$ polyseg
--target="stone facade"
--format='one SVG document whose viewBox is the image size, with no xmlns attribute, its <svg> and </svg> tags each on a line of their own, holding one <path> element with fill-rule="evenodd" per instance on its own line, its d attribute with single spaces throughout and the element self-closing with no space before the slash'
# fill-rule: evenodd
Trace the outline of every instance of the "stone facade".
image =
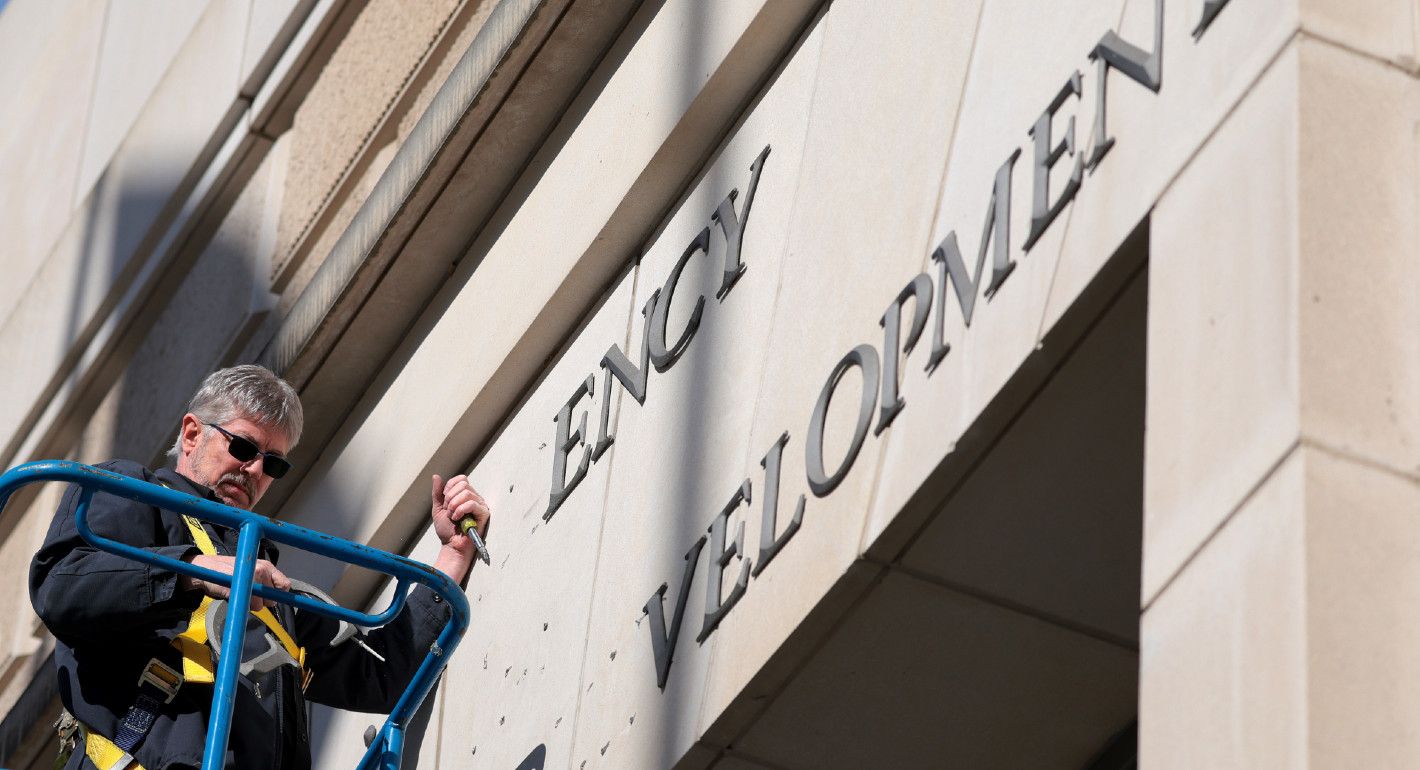
<svg viewBox="0 0 1420 770">
<path fill-rule="evenodd" d="M 429 473 L 467 472 L 494 508 L 493 565 L 474 569 L 468 588 L 475 620 L 431 702 L 409 763 L 425 767 L 1125 767 L 1409 767 L 1420 761 L 1413 654 L 1420 632 L 1420 281 L 1415 147 L 1420 35 L 1411 3 L 1326 0 L 957 0 L 888 4 L 854 0 L 447 0 L 214 0 L 54 4 L 14 0 L 0 13 L 0 65 L 16 76 L 0 92 L 12 130 L 0 139 L 0 230 L 11 234 L 0 298 L 0 348 L 15 365 L 0 382 L 0 455 L 6 467 L 37 458 L 161 460 L 186 397 L 207 370 L 257 360 L 291 378 L 307 402 L 309 436 L 262 513 L 427 560 L 437 544 L 425 529 Z M 0 579 L 11 588 L 0 648 L 0 765 L 46 767 L 55 697 L 45 671 L 52 642 L 23 599 L 24 572 L 59 490 L 20 494 L 0 515 Z M 369 574 L 294 552 L 282 567 L 357 607 L 380 603 L 392 589 Z M 317 765 L 352 766 L 371 715 L 317 712 Z"/>
</svg>

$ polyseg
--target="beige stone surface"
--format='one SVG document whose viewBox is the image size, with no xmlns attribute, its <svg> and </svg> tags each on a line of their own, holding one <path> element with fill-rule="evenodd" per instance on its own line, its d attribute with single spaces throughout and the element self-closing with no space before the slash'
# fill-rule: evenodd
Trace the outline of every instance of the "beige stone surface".
<svg viewBox="0 0 1420 770">
<path fill-rule="evenodd" d="M 122 289 L 154 244 L 153 224 L 165 221 L 165 211 L 196 160 L 214 148 L 219 130 L 233 121 L 235 85 L 241 50 L 241 37 L 228 34 L 230 26 L 245 20 L 246 5 L 229 0 L 210 4 L 104 173 L 60 235 L 59 240 L 0 327 L 0 348 L 29 362 L 23 377 L 6 378 L 0 385 L 0 436 L 16 437 L 15 430 L 28 410 L 45 407 L 36 401 L 56 374 L 73 341 L 103 323 L 106 303 L 117 299 L 111 292 Z"/>
<path fill-rule="evenodd" d="M 7 280 L 0 284 L 0 319 L 11 315 L 26 286 L 40 270 L 76 207 L 76 185 L 93 86 L 93 73 L 103 29 L 103 7 L 99 2 L 61 3 L 17 3 L 0 18 L 0 64 L 7 73 L 26 72 L 25 78 L 8 77 L 0 95 L 0 110 L 8 127 L 0 136 L 0 164 L 7 182 L 0 186 L 0 232 L 4 233 Z M 41 40 L 47 45 L 34 47 Z"/>
<path fill-rule="evenodd" d="M 13 0 L 6 4 L 4 16 L 0 16 L 0 64 L 6 72 L 15 72 L 23 68 L 34 67 L 39 60 L 45 58 L 45 52 L 58 47 L 56 37 L 67 29 L 78 33 L 81 38 L 90 33 L 92 24 L 101 24 L 107 0 L 83 0 L 71 3 L 53 3 L 42 0 Z M 9 115 L 15 98 L 28 87 L 26 78 L 8 78 L 0 87 L 0 104 Z M 77 19 L 90 19 L 81 30 L 66 26 Z"/>
<path fill-rule="evenodd" d="M 1098 167 L 1085 178 L 1079 195 L 1054 224 L 1064 235 L 1049 302 L 1040 324 L 1042 336 L 1058 321 L 1125 238 L 1147 214 L 1216 129 L 1251 91 L 1298 28 L 1297 9 L 1293 3 L 1245 2 L 1231 2 L 1199 41 L 1192 37 L 1203 4 L 1194 2 L 1165 2 L 1163 84 L 1157 95 L 1117 71 L 1110 72 L 1107 89 L 1107 131 L 1117 141 Z M 1094 43 L 1078 50 L 1076 62 L 1084 77 L 1084 93 L 1075 110 L 1081 143 L 1092 144 L 1099 85 L 1095 64 L 1084 58 Z M 1116 27 L 1125 40 L 1151 51 L 1155 17 L 1153 0 L 1129 0 Z"/>
<path fill-rule="evenodd" d="M 1297 0 L 1303 29 L 1307 32 L 1414 71 L 1420 66 L 1416 45 L 1420 42 L 1420 21 L 1415 3 L 1404 0 L 1371 0 L 1359 3 L 1342 0 Z"/>
<path fill-rule="evenodd" d="M 1300 94 L 1298 222 L 1300 257 L 1296 290 L 1301 344 L 1299 357 L 1302 430 L 1308 437 L 1406 473 L 1420 473 L 1420 322 L 1420 303 L 1414 301 L 1420 288 L 1420 220 L 1417 216 L 1417 124 L 1420 120 L 1420 83 L 1393 68 L 1324 43 L 1303 39 L 1300 48 Z"/>
<path fill-rule="evenodd" d="M 1290 454 L 1144 614 L 1141 672 L 1140 766 L 1179 767 L 1333 767 L 1338 766 L 1407 767 L 1420 750 L 1420 735 L 1412 728 L 1420 700 L 1410 683 L 1420 674 L 1412 654 L 1420 635 L 1420 622 L 1413 610 L 1420 598 L 1420 481 L 1306 445 Z"/>
<path fill-rule="evenodd" d="M 1420 733 L 1415 726 L 1420 710 L 1420 693 L 1413 685 L 1420 677 L 1420 665 L 1414 654 L 1420 638 L 1420 516 L 1420 477 L 1399 475 L 1323 450 L 1305 450 L 1306 668 L 1308 747 L 1311 767 L 1354 765 L 1393 768 L 1409 767 L 1420 754 Z"/>
<path fill-rule="evenodd" d="M 359 211 L 399 150 L 401 144 L 391 141 L 370 154 L 366 166 L 357 179 L 351 180 L 345 194 L 337 201 L 331 201 L 331 207 L 326 213 L 330 221 L 309 239 L 302 248 L 318 258 L 297 260 L 289 265 L 282 283 L 278 284 L 280 291 L 279 312 L 284 315 L 294 306 Z M 284 255 L 276 255 L 272 261 L 273 269 Z M 288 132 L 284 137 L 292 140 L 295 135 Z M 278 223 L 277 238 L 281 237 Z"/>
<path fill-rule="evenodd" d="M 472 482 L 488 499 L 496 518 L 488 541 L 494 568 L 475 567 L 468 592 L 475 619 L 444 680 L 448 702 L 442 717 L 442 756 L 449 767 L 513 767 L 539 745 L 546 745 L 551 766 L 566 764 L 573 753 L 578 720 L 589 717 L 595 688 L 614 689 L 622 677 L 588 679 L 584 673 L 617 649 L 602 646 L 593 629 L 599 620 L 634 626 L 636 608 L 614 608 L 605 619 L 588 617 L 597 607 L 594 595 L 621 566 L 612 561 L 625 558 L 624 549 L 660 531 L 655 526 L 619 526 L 624 504 L 609 492 L 610 480 L 624 462 L 634 469 L 640 462 L 636 454 L 621 456 L 616 445 L 593 466 L 551 521 L 545 521 L 553 448 L 553 419 L 578 382 L 594 369 L 609 343 L 625 344 L 628 321 L 633 315 L 634 275 L 628 274 L 612 293 L 503 432 L 504 439 L 491 447 L 469 474 Z M 596 431 L 602 394 L 599 380 L 597 395 L 579 405 L 577 414 L 588 412 L 588 431 Z M 647 674 L 624 658 L 617 662 L 623 674 Z M 569 462 L 569 475 L 580 458 L 580 449 Z M 641 552 L 637 558 L 652 561 L 652 552 Z"/>
<path fill-rule="evenodd" d="M 402 140 L 409 135 L 457 64 L 468 51 L 480 30 L 498 4 L 496 0 L 465 0 L 462 9 L 454 18 L 445 34 L 449 45 L 439 45 L 443 50 L 434 54 L 438 58 L 430 62 L 430 69 L 410 101 L 408 108 L 400 118 L 395 133 Z"/>
<path fill-rule="evenodd" d="M 1258 489 L 1210 543 L 1144 613 L 1141 628 L 1139 714 L 1139 766 L 1153 768 L 1299 768 L 1327 766 L 1308 761 L 1309 712 L 1319 695 L 1310 691 L 1307 672 L 1311 645 L 1307 607 L 1306 549 L 1313 540 L 1303 515 L 1307 487 L 1303 457 L 1295 451 Z"/>
<path fill-rule="evenodd" d="M 263 232 L 274 227 L 286 154 L 274 150 L 256 170 L 187 275 L 182 280 L 131 357 L 123 375 L 107 396 L 101 409 L 112 415 L 112 423 L 103 427 L 109 432 L 108 453 L 87 458 L 96 462 L 116 456 L 146 461 L 155 457 L 171 443 L 188 400 L 208 373 L 230 362 L 231 350 L 239 345 L 250 323 L 272 305 L 267 286 L 270 241 Z"/>
<path fill-rule="evenodd" d="M 1154 210 L 1151 221 L 1144 551 L 1142 588 L 1145 605 L 1298 439 L 1300 407 L 1297 305 L 1297 53 L 1292 49 L 1274 66 L 1180 176 Z"/>
<path fill-rule="evenodd" d="M 213 0 L 123 0 L 109 3 L 104 16 L 104 32 L 95 73 L 94 95 L 83 148 L 83 159 L 77 187 L 79 198 L 83 197 L 103 172 L 207 7 Z M 245 32 L 245 16 L 250 0 L 214 0 L 242 7 L 238 25 L 223 30 L 224 35 L 234 37 L 239 47 Z"/>
</svg>

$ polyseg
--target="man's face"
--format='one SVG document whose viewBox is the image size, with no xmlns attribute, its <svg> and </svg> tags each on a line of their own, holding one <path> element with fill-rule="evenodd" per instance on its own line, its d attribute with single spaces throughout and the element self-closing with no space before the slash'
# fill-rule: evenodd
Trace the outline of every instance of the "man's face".
<svg viewBox="0 0 1420 770">
<path fill-rule="evenodd" d="M 219 431 L 206 427 L 195 415 L 188 413 L 183 419 L 177 471 L 191 480 L 211 488 L 220 500 L 230 506 L 245 509 L 251 509 L 264 494 L 273 479 L 263 471 L 264 456 L 260 454 L 244 463 L 233 457 L 228 449 L 229 439 Z M 239 418 L 220 424 L 226 431 L 251 441 L 264 453 L 270 452 L 284 457 L 289 449 L 289 442 L 283 431 L 246 418 Z"/>
</svg>

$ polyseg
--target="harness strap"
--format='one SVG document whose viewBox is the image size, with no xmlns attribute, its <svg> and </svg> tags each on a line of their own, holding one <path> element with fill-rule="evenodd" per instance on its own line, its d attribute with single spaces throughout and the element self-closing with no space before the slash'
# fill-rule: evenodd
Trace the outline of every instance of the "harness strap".
<svg viewBox="0 0 1420 770">
<path fill-rule="evenodd" d="M 183 675 L 187 681 L 211 684 L 215 678 L 215 667 L 212 658 L 206 619 L 207 611 L 213 600 L 205 595 L 191 617 L 187 630 L 174 639 L 174 644 L 183 655 Z M 267 627 L 290 656 L 304 669 L 305 652 L 282 626 L 268 607 L 251 613 Z M 199 550 L 206 555 L 216 555 L 216 549 L 209 535 L 198 519 L 184 514 L 183 518 Z"/>
<path fill-rule="evenodd" d="M 81 724 L 80 731 L 84 738 L 86 755 L 93 764 L 100 770 L 143 770 L 142 766 L 137 763 L 129 753 L 103 736 L 90 730 Z"/>
</svg>

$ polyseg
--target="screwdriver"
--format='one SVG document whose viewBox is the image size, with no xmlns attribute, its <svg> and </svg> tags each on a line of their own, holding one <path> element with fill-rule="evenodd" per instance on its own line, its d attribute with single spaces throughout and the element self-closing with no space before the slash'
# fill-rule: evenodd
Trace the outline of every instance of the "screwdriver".
<svg viewBox="0 0 1420 770">
<path fill-rule="evenodd" d="M 459 520 L 459 526 L 461 531 L 472 539 L 479 556 L 485 564 L 491 566 L 491 560 L 485 544 L 477 530 L 475 521 L 471 516 Z"/>
<path fill-rule="evenodd" d="M 353 641 L 367 652 L 377 659 L 382 663 L 386 662 L 386 658 L 366 644 L 362 639 L 360 634 L 358 633 L 351 637 L 351 641 Z"/>
</svg>

